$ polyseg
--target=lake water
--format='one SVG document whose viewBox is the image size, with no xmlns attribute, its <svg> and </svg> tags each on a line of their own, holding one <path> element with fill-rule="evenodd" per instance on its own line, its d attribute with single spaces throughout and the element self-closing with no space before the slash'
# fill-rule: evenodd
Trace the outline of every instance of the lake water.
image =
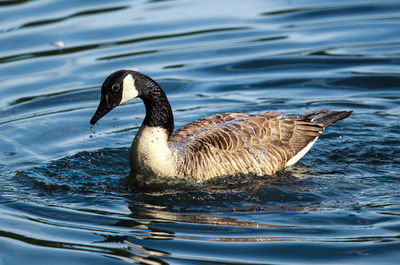
<svg viewBox="0 0 400 265">
<path fill-rule="evenodd" d="M 0 264 L 123 264 L 130 263 L 155 264 L 400 264 L 400 1 L 320 1 L 316 0 L 282 1 L 247 0 L 163 1 L 93 1 L 8 0 L 0 2 Z M 193 189 L 169 189 L 147 192 L 128 185 L 125 178 L 129 173 L 129 146 L 144 117 L 144 106 L 140 100 L 135 100 L 112 111 L 92 129 L 88 123 L 98 105 L 101 82 L 112 72 L 122 68 L 135 68 L 157 80 L 165 90 L 173 107 L 177 128 L 200 117 L 222 112 L 260 113 L 269 110 L 295 115 L 315 109 L 353 110 L 353 116 L 329 126 L 308 154 L 296 165 L 274 176 L 253 178 L 236 177 L 214 181 Z"/>
</svg>

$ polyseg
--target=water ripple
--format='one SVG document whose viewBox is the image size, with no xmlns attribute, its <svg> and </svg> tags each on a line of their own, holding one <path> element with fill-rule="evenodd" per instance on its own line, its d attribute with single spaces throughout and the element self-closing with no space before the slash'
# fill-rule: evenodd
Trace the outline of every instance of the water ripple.
<svg viewBox="0 0 400 265">
<path fill-rule="evenodd" d="M 9 1 L 0 1 L 0 82 L 0 237 L 1 261 L 6 264 L 123 264 L 127 263 L 162 264 L 289 264 L 330 263 L 397 264 L 399 259 L 400 207 L 399 181 L 400 161 L 399 23 L 399 3 L 395 1 L 284 1 L 136 1 L 115 0 L 104 3 L 93 1 Z M 354 111 L 351 117 L 328 127 L 310 152 L 297 164 L 273 176 L 256 177 L 242 176 L 213 180 L 200 185 L 178 184 L 170 186 L 139 187 L 129 181 L 129 146 L 144 117 L 145 109 L 140 101 L 133 101 L 114 110 L 95 127 L 89 127 L 89 121 L 98 104 L 100 85 L 108 74 L 120 68 L 138 69 L 154 78 L 165 90 L 171 102 L 178 127 L 198 118 L 220 112 L 238 112 L 259 113 L 269 110 L 295 115 L 315 109 L 341 109 Z"/>
</svg>

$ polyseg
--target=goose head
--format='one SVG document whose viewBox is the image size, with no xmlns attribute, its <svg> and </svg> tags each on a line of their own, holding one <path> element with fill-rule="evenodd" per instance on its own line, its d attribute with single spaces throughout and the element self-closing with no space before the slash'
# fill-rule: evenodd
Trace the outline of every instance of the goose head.
<svg viewBox="0 0 400 265">
<path fill-rule="evenodd" d="M 174 127 L 173 115 L 171 107 L 165 94 L 161 87 L 151 78 L 141 73 L 129 70 L 119 70 L 107 77 L 102 86 L 101 91 L 101 97 L 99 105 L 95 113 L 90 122 L 93 126 L 97 121 L 117 106 L 137 97 L 143 100 L 146 110 L 146 115 L 142 125 L 154 127 L 160 127 L 165 128 L 169 136 L 172 132 Z"/>
<path fill-rule="evenodd" d="M 95 123 L 104 116 L 114 108 L 130 100 L 142 95 L 143 87 L 143 79 L 138 72 L 126 70 L 120 70 L 115 72 L 108 76 L 102 85 L 101 92 L 101 97 L 99 105 L 95 113 L 90 122 L 91 125 L 97 124 Z"/>
</svg>

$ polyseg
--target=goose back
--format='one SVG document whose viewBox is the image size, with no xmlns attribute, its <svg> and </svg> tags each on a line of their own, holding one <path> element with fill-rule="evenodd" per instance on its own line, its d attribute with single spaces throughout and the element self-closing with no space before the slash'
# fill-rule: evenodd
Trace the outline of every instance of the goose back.
<svg viewBox="0 0 400 265">
<path fill-rule="evenodd" d="M 197 181 L 204 180 L 217 176 L 232 175 L 238 173 L 262 175 L 271 175 L 285 167 L 288 161 L 305 148 L 319 136 L 326 125 L 322 123 L 312 123 L 310 117 L 289 117 L 283 114 L 274 112 L 267 112 L 263 114 L 222 113 L 197 120 L 184 126 L 171 135 L 169 141 L 170 147 L 175 156 L 178 177 L 195 177 Z"/>
</svg>

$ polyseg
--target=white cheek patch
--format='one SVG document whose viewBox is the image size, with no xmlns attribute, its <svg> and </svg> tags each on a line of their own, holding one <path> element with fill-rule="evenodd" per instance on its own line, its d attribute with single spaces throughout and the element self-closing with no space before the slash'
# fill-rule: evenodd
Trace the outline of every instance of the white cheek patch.
<svg viewBox="0 0 400 265">
<path fill-rule="evenodd" d="M 120 104 L 122 104 L 138 96 L 138 92 L 135 86 L 135 81 L 130 73 L 124 78 L 123 82 L 122 93 L 122 98 Z"/>
</svg>

